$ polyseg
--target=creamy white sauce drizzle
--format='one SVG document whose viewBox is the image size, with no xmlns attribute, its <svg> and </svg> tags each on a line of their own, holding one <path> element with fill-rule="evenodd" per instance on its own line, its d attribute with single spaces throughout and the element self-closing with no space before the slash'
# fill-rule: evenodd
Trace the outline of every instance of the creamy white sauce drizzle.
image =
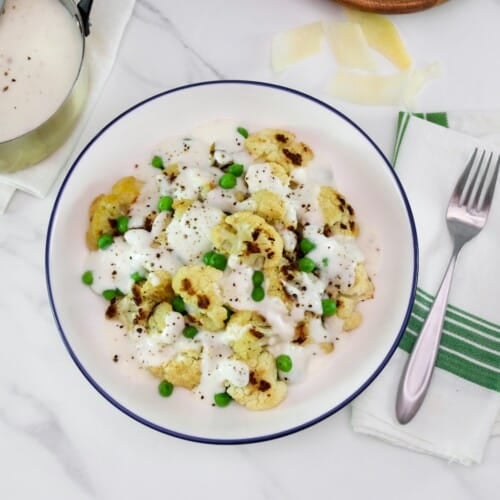
<svg viewBox="0 0 500 500">
<path fill-rule="evenodd" d="M 203 254 L 212 249 L 213 244 L 210 239 L 210 234 L 213 228 L 223 220 L 223 212 L 216 208 L 211 207 L 207 204 L 195 201 L 179 219 L 174 217 L 166 230 L 168 243 L 180 260 L 185 264 L 199 263 Z"/>
<path fill-rule="evenodd" d="M 338 284 L 341 291 L 347 290 L 354 283 L 355 273 L 355 268 L 358 262 L 364 261 L 364 256 L 357 243 L 355 238 L 344 236 L 327 237 L 320 233 L 322 229 L 311 226 L 307 226 L 304 231 L 304 236 L 314 243 L 317 246 L 307 255 L 319 266 L 321 278 L 324 282 Z"/>
<path fill-rule="evenodd" d="M 0 142 L 15 138 L 39 126 L 57 111 L 69 94 L 77 76 L 82 55 L 82 40 L 76 23 L 62 3 L 58 0 L 7 0 L 4 14 L 0 16 Z"/>
<path fill-rule="evenodd" d="M 292 311 L 293 318 L 297 321 L 302 320 L 306 311 L 310 311 L 318 315 L 322 315 L 322 306 L 321 301 L 324 295 L 325 289 L 325 283 L 312 274 L 300 272 L 293 281 L 288 281 L 282 280 L 282 283 L 287 292 L 295 298 L 295 304 Z"/>
</svg>

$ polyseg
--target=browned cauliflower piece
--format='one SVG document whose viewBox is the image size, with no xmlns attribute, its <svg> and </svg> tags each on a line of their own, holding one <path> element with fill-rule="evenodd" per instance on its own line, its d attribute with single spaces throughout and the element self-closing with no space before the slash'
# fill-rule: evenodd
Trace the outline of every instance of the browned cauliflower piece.
<svg viewBox="0 0 500 500">
<path fill-rule="evenodd" d="M 355 276 L 353 285 L 345 290 L 342 290 L 342 295 L 355 298 L 361 301 L 373 298 L 374 294 L 374 286 L 366 270 L 364 263 L 360 262 L 356 265 L 355 272 Z"/>
<path fill-rule="evenodd" d="M 149 367 L 150 372 L 157 377 L 171 382 L 174 386 L 183 387 L 190 390 L 199 385 L 201 378 L 201 354 L 199 350 L 187 350 L 178 354 L 172 359 L 168 363 L 158 366 Z"/>
<path fill-rule="evenodd" d="M 272 332 L 270 327 L 262 316 L 254 311 L 247 311 L 239 311 L 233 314 L 227 324 L 226 328 L 226 332 L 235 334 L 235 339 L 229 343 L 236 356 L 243 361 L 247 361 L 254 358 L 259 355 L 265 345 L 267 345 L 268 339 Z"/>
<path fill-rule="evenodd" d="M 173 203 L 174 214 L 174 218 L 179 219 L 184 215 L 194 202 L 194 200 L 186 199 L 176 199 Z"/>
<path fill-rule="evenodd" d="M 251 410 L 264 410 L 272 408 L 278 405 L 285 399 L 287 392 L 287 386 L 285 382 L 278 380 L 278 375 L 274 356 L 267 351 L 262 351 L 256 356 L 252 356 L 250 360 L 244 361 L 249 365 L 250 371 L 250 379 L 248 384 L 243 387 L 239 387 L 230 385 L 227 390 L 229 394 L 235 401 Z"/>
<path fill-rule="evenodd" d="M 334 350 L 334 346 L 333 342 L 322 342 L 320 343 L 319 344 L 320 348 L 327 354 L 329 354 L 333 352 Z"/>
<path fill-rule="evenodd" d="M 165 328 L 166 324 L 166 318 L 169 313 L 173 311 L 171 304 L 167 302 L 161 302 L 155 306 L 147 322 L 148 334 L 161 334 Z"/>
<path fill-rule="evenodd" d="M 121 179 L 113 185 L 111 192 L 107 194 L 102 194 L 95 198 L 89 209 L 89 224 L 86 236 L 86 241 L 87 245 L 90 250 L 97 250 L 97 244 L 99 237 L 105 234 L 117 234 L 116 219 L 121 216 L 126 215 L 131 205 L 137 198 L 143 185 L 143 182 L 132 176 L 128 176 Z"/>
<path fill-rule="evenodd" d="M 290 181 L 290 177 L 287 172 L 287 169 L 278 163 L 270 161 L 263 164 L 268 167 L 270 171 L 272 176 L 280 181 L 283 186 L 288 186 Z M 258 164 L 253 167 L 256 168 L 261 169 L 263 166 Z M 246 175 L 248 175 L 248 171 L 247 173 Z"/>
<path fill-rule="evenodd" d="M 192 265 L 179 268 L 173 278 L 172 284 L 175 293 L 182 297 L 186 305 L 189 315 L 196 320 L 206 329 L 210 331 L 218 331 L 224 328 L 225 321 L 229 312 L 223 307 L 223 301 L 218 284 L 223 275 L 222 271 L 206 265 Z"/>
<path fill-rule="evenodd" d="M 303 143 L 296 141 L 296 136 L 292 133 L 284 130 L 274 129 L 265 129 L 250 135 L 245 142 L 245 147 L 250 154 L 258 161 L 267 162 L 274 162 L 279 164 L 285 169 L 288 174 L 296 167 L 306 166 L 309 161 L 313 158 L 313 153 L 310 147 Z"/>
<path fill-rule="evenodd" d="M 118 300 L 113 299 L 108 309 L 106 314 L 108 318 L 118 317 L 130 330 L 135 326 L 140 325 L 145 326 L 154 308 L 159 304 L 165 302 L 171 302 L 174 296 L 171 277 L 169 273 L 165 271 L 156 271 L 149 274 L 148 279 L 133 285 L 130 293 Z"/>
<path fill-rule="evenodd" d="M 224 253 L 238 256 L 243 263 L 252 267 L 267 268 L 274 266 L 280 261 L 283 251 L 283 241 L 281 236 L 274 227 L 269 224 L 261 217 L 250 212 L 239 212 L 226 217 L 221 223 L 214 227 L 211 233 L 211 239 L 216 249 Z"/>
<path fill-rule="evenodd" d="M 357 299 L 340 295 L 337 299 L 337 316 L 343 320 L 343 331 L 350 331 L 356 328 L 361 324 L 362 320 L 362 316 L 360 312 L 356 310 L 357 305 L 359 301 Z"/>
<path fill-rule="evenodd" d="M 157 248 L 161 248 L 167 245 L 167 234 L 166 230 L 172 219 L 172 213 L 164 211 L 159 214 L 155 212 L 152 213 L 154 217 L 153 220 L 149 225 L 152 229 L 154 223 L 154 226 L 158 226 L 159 228 L 155 230 L 155 235 L 151 244 L 152 247 Z"/>
<path fill-rule="evenodd" d="M 179 167 L 177 163 L 175 163 L 168 165 L 163 171 L 163 173 L 167 178 L 170 183 L 174 182 L 178 176 L 180 172 Z"/>
<path fill-rule="evenodd" d="M 328 186 L 321 186 L 318 200 L 321 211 L 325 220 L 325 226 L 324 231 L 326 236 L 335 235 L 341 235 L 357 237 L 359 230 L 355 220 L 355 213 L 352 207 L 341 194 L 334 189 Z"/>
<path fill-rule="evenodd" d="M 283 224 L 288 227 L 296 227 L 296 221 L 287 220 L 287 208 L 284 200 L 277 193 L 264 189 L 252 194 L 250 198 L 255 203 L 254 213 L 262 218 L 270 224 Z"/>
<path fill-rule="evenodd" d="M 304 319 L 296 323 L 295 327 L 294 336 L 292 342 L 298 345 L 304 346 L 311 342 L 310 327 L 309 322 L 315 315 L 309 311 L 304 314 Z"/>
<path fill-rule="evenodd" d="M 370 299 L 374 296 L 374 286 L 367 273 L 364 263 L 357 263 L 355 270 L 355 278 L 352 286 L 344 290 L 340 291 L 334 286 L 330 286 L 327 290 L 330 296 L 336 298 L 337 302 L 337 316 L 343 320 L 343 331 L 349 331 L 359 327 L 362 321 L 362 315 L 357 309 L 359 302 Z"/>
<path fill-rule="evenodd" d="M 233 399 L 247 408 L 253 410 L 262 410 L 271 408 L 279 404 L 285 398 L 287 391 L 286 383 L 279 380 L 274 357 L 265 348 L 269 337 L 273 332 L 262 316 L 255 312 L 249 311 L 239 311 L 233 315 L 228 323 L 228 332 L 232 329 L 241 329 L 241 332 L 231 343 L 235 358 L 247 364 L 250 370 L 249 383 L 243 387 L 230 385 L 227 390 Z"/>
<path fill-rule="evenodd" d="M 275 162 L 268 162 L 268 164 L 271 170 L 273 175 L 278 179 L 279 179 L 284 186 L 287 186 L 290 180 L 290 177 L 287 172 L 287 169 L 280 164 Z"/>
<path fill-rule="evenodd" d="M 265 282 L 267 289 L 267 294 L 276 297 L 282 301 L 287 307 L 290 310 L 293 304 L 291 297 L 287 293 L 282 283 L 282 279 L 291 279 L 294 275 L 294 270 L 292 265 L 286 258 L 282 258 L 278 265 L 264 270 Z"/>
</svg>

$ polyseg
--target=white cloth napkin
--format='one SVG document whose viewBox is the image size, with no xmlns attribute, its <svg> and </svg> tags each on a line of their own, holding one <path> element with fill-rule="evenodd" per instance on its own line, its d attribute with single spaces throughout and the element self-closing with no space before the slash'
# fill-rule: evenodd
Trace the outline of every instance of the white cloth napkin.
<svg viewBox="0 0 500 500">
<path fill-rule="evenodd" d="M 419 412 L 410 423 L 403 426 L 395 418 L 395 404 L 397 388 L 409 351 L 430 304 L 430 294 L 435 295 L 452 249 L 445 221 L 446 208 L 455 183 L 476 145 L 491 151 L 500 151 L 500 113 L 447 113 L 444 125 L 464 131 L 467 135 L 407 114 L 402 115 L 397 139 L 395 168 L 405 188 L 415 217 L 419 242 L 420 269 L 417 298 L 408 328 L 397 352 L 377 379 L 352 405 L 352 426 L 355 431 L 371 435 L 397 445 L 467 465 L 481 462 L 488 440 L 500 431 L 500 312 L 498 305 L 500 271 L 495 255 L 500 247 L 500 186 L 497 190 L 487 224 L 481 233 L 464 247 L 458 261 L 442 340 L 437 364 L 428 394 Z"/>
<path fill-rule="evenodd" d="M 94 2 L 90 17 L 91 25 L 90 34 L 87 38 L 86 55 L 90 76 L 90 88 L 87 102 L 79 121 L 72 134 L 64 144 L 55 152 L 51 156 L 34 166 L 11 174 L 0 174 L 0 215 L 4 212 L 15 193 L 17 189 L 21 190 L 40 198 L 45 197 L 62 170 L 66 167 L 78 140 L 90 116 L 103 87 L 112 68 L 124 30 L 134 8 L 135 0 L 100 0 Z"/>
</svg>

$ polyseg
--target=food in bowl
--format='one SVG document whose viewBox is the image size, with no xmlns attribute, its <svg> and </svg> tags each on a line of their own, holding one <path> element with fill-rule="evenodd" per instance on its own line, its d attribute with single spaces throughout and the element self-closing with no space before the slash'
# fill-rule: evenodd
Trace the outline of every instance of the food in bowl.
<svg viewBox="0 0 500 500">
<path fill-rule="evenodd" d="M 133 358 L 160 379 L 159 393 L 168 397 L 176 386 L 188 389 L 209 405 L 224 406 L 233 401 L 253 411 L 274 408 L 286 398 L 288 387 L 307 378 L 307 366 L 314 358 L 333 354 L 337 332 L 355 330 L 363 320 L 357 305 L 374 296 L 374 286 L 366 268 L 364 254 L 358 243 L 359 227 L 355 211 L 334 182 L 332 167 L 316 160 L 314 151 L 288 130 L 244 128 L 218 123 L 200 127 L 187 136 L 169 139 L 155 149 L 147 160 L 134 166 L 134 175 L 118 179 L 109 193 L 99 195 L 90 206 L 86 240 L 89 252 L 81 280 L 108 301 L 105 315 L 123 329 L 134 348 Z"/>
</svg>

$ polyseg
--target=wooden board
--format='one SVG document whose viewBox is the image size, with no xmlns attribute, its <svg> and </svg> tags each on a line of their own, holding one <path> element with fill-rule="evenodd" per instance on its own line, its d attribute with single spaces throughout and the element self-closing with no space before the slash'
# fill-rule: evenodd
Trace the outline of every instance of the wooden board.
<svg viewBox="0 0 500 500">
<path fill-rule="evenodd" d="M 409 13 L 427 9 L 445 2 L 447 0 L 337 0 L 338 2 L 361 10 L 383 13 Z"/>
</svg>

